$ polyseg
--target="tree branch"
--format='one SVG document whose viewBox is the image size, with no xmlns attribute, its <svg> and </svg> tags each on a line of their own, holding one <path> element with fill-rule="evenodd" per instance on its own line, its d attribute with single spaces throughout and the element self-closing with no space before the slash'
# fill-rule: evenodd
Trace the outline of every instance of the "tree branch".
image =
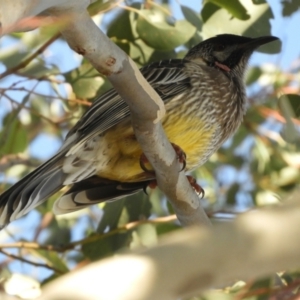
<svg viewBox="0 0 300 300">
<path fill-rule="evenodd" d="M 136 251 L 99 261 L 61 278 L 45 287 L 42 296 L 42 300 L 55 299 L 63 299 L 67 294 L 69 298 L 77 300 L 81 299 L 142 300 L 162 299 L 167 300 L 172 300 L 198 294 L 212 287 L 220 287 L 232 283 L 235 279 L 248 280 L 255 278 L 262 278 L 279 270 L 294 269 L 300 266 L 300 245 L 299 241 L 300 231 L 300 207 L 299 203 L 300 193 L 293 195 L 293 203 L 258 211 L 253 211 L 240 215 L 234 222 L 220 222 L 210 230 L 197 227 L 185 229 L 169 235 L 159 246 L 141 251 Z M 118 288 L 112 288 L 112 282 Z M 101 289 L 98 288 L 101 281 Z M 86 277 L 92 279 L 87 281 Z"/>
<path fill-rule="evenodd" d="M 0 172 L 4 172 L 7 169 L 13 166 L 18 164 L 22 164 L 31 167 L 37 167 L 40 165 L 40 161 L 36 159 L 32 159 L 25 155 L 21 154 L 8 154 L 10 155 L 5 155 L 0 158 Z"/>
</svg>

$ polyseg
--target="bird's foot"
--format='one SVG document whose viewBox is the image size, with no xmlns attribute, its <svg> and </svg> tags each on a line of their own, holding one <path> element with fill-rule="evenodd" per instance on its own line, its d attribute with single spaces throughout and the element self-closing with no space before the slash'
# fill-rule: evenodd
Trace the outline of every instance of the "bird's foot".
<svg viewBox="0 0 300 300">
<path fill-rule="evenodd" d="M 173 143 L 170 144 L 173 146 L 173 150 L 174 149 L 177 156 L 177 158 L 180 164 L 182 164 L 182 167 L 180 171 L 181 171 L 185 170 L 186 166 L 186 159 L 187 157 L 185 152 L 177 145 Z"/>
<path fill-rule="evenodd" d="M 144 153 L 142 153 L 140 157 L 140 165 L 141 169 L 147 173 L 155 173 L 153 169 L 148 168 L 146 165 L 150 166 L 151 168 L 151 166 L 148 159 Z"/>
<path fill-rule="evenodd" d="M 181 171 L 183 171 L 185 169 L 186 165 L 186 155 L 184 151 L 177 145 L 173 143 L 170 144 L 173 146 L 173 147 L 177 156 L 177 158 L 180 164 L 182 164 L 182 166 Z M 154 173 L 153 169 L 148 168 L 146 165 L 150 165 L 151 166 L 148 159 L 147 158 L 143 152 L 140 157 L 140 165 L 142 169 L 146 172 Z"/>
<path fill-rule="evenodd" d="M 204 195 L 205 197 L 205 192 L 203 188 L 198 184 L 195 178 L 189 175 L 188 174 L 187 178 L 191 186 L 195 191 L 200 198 L 203 199 Z"/>
<path fill-rule="evenodd" d="M 147 190 L 147 188 L 154 189 L 157 187 L 157 182 L 154 178 L 154 180 L 152 180 L 148 182 L 144 185 L 143 190 L 146 195 L 148 195 Z"/>
<path fill-rule="evenodd" d="M 196 181 L 196 179 L 189 175 L 188 174 L 187 178 L 191 186 L 195 191 L 198 196 L 199 196 L 202 200 L 205 195 L 205 191 L 204 190 Z M 155 180 L 151 180 L 145 185 L 143 189 L 146 194 L 148 195 L 147 190 L 148 187 L 152 189 L 155 189 L 157 186 L 157 181 Z"/>
</svg>

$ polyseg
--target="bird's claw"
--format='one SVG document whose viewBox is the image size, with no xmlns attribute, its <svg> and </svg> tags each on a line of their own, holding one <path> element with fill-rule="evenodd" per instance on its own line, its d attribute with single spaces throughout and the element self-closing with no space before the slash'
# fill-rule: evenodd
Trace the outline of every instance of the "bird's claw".
<svg viewBox="0 0 300 300">
<path fill-rule="evenodd" d="M 194 177 L 188 175 L 187 178 L 191 186 L 195 191 L 200 198 L 203 199 L 204 195 L 205 197 L 205 192 L 203 188 L 199 185 Z"/>
<path fill-rule="evenodd" d="M 182 164 L 182 167 L 180 171 L 181 171 L 185 170 L 186 166 L 186 159 L 187 157 L 185 152 L 177 145 L 173 143 L 171 143 L 172 146 L 177 156 L 177 158 L 180 164 Z M 149 164 L 149 160 L 148 159 L 144 153 L 142 153 L 140 157 L 140 166 L 142 170 L 148 173 L 153 173 L 155 172 L 151 169 L 147 169 L 146 164 Z"/>
<path fill-rule="evenodd" d="M 145 165 L 147 162 L 149 165 L 149 161 L 143 152 L 140 157 L 140 166 L 142 170 L 148 173 L 154 173 L 154 171 L 150 169 L 148 169 Z"/>
<path fill-rule="evenodd" d="M 188 175 L 187 178 L 191 186 L 195 191 L 200 198 L 203 199 L 204 195 L 205 197 L 205 192 L 203 188 L 197 183 L 195 178 L 191 176 Z M 155 179 L 148 182 L 147 183 L 143 188 L 144 193 L 147 195 L 148 195 L 147 190 L 148 187 L 152 189 L 155 189 L 157 186 L 157 182 Z"/>
<path fill-rule="evenodd" d="M 185 170 L 186 166 L 186 159 L 187 157 L 185 152 L 177 145 L 173 143 L 170 144 L 173 146 L 173 150 L 174 149 L 177 156 L 178 161 L 182 164 L 182 167 L 180 171 L 181 171 Z"/>
<path fill-rule="evenodd" d="M 152 189 L 155 189 L 157 186 L 157 182 L 156 180 L 152 180 L 148 182 L 144 185 L 143 190 L 146 195 L 148 195 L 147 190 L 148 187 Z"/>
</svg>

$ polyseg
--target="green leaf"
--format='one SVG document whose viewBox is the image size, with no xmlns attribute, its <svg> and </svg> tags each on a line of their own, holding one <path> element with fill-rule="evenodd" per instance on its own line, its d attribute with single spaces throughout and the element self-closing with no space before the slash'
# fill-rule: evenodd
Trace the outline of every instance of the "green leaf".
<svg viewBox="0 0 300 300">
<path fill-rule="evenodd" d="M 286 94 L 287 100 L 288 100 L 291 107 L 295 116 L 295 117 L 300 118 L 300 95 L 294 94 Z"/>
<path fill-rule="evenodd" d="M 204 23 L 206 23 L 209 18 L 213 15 L 219 10 L 222 8 L 218 6 L 211 2 L 206 2 L 205 5 L 203 5 L 201 12 L 201 16 Z"/>
<path fill-rule="evenodd" d="M 233 16 L 238 19 L 243 20 L 248 20 L 250 17 L 245 7 L 241 4 L 239 0 L 223 1 L 225 0 L 207 0 L 207 2 L 211 2 L 225 9 Z"/>
<path fill-rule="evenodd" d="M 18 72 L 18 74 L 25 76 L 30 76 L 39 77 L 48 76 L 54 74 L 59 74 L 59 70 L 56 66 L 52 65 L 51 65 L 50 69 L 49 67 L 46 67 L 45 62 L 42 60 L 36 60 L 32 62 L 24 68 L 20 69 Z"/>
<path fill-rule="evenodd" d="M 114 41 L 116 45 L 120 48 L 127 54 L 131 53 L 130 52 L 130 45 L 127 41 L 121 40 L 116 40 Z"/>
<path fill-rule="evenodd" d="M 29 53 L 29 52 L 20 51 L 19 47 L 15 46 L 14 47 L 8 48 L 0 51 L 0 61 L 9 69 L 15 66 L 26 57 Z"/>
<path fill-rule="evenodd" d="M 107 34 L 110 37 L 114 37 L 120 40 L 124 39 L 125 40 L 132 41 L 134 40 L 134 36 L 131 28 L 131 24 L 129 16 L 130 12 L 126 10 L 123 10 L 117 17 L 113 19 L 111 23 L 108 25 Z"/>
<path fill-rule="evenodd" d="M 76 69 L 63 74 L 67 82 L 71 84 L 74 92 L 78 98 L 83 99 L 90 98 L 94 98 L 97 94 L 98 91 L 105 81 L 100 75 L 93 67 L 91 64 L 86 62 L 84 63 Z"/>
<path fill-rule="evenodd" d="M 107 227 L 111 230 L 116 228 L 119 222 L 120 217 L 124 206 L 124 203 L 125 199 L 121 199 L 117 201 L 107 202 L 104 204 L 103 213 L 104 213 L 96 231 L 96 232 L 100 234 L 104 232 Z"/>
<path fill-rule="evenodd" d="M 181 4 L 181 9 L 183 14 L 187 21 L 191 23 L 194 27 L 196 27 L 198 31 L 201 31 L 202 27 L 202 22 L 199 14 L 190 8 L 186 6 L 182 5 Z"/>
<path fill-rule="evenodd" d="M 263 73 L 261 69 L 262 68 L 257 67 L 253 67 L 249 69 L 247 73 L 246 81 L 246 85 L 248 86 L 256 82 L 258 79 Z"/>
<path fill-rule="evenodd" d="M 238 183 L 234 183 L 234 185 L 233 183 L 227 192 L 226 197 L 227 198 L 226 203 L 233 206 L 234 205 L 236 204 L 236 195 L 239 191 L 240 189 L 240 185 Z"/>
<path fill-rule="evenodd" d="M 157 233 L 158 235 L 162 235 L 168 233 L 169 233 L 175 230 L 181 229 L 182 227 L 175 223 L 165 223 L 161 224 L 157 224 L 156 227 Z"/>
<path fill-rule="evenodd" d="M 128 217 L 127 223 L 145 219 L 147 220 L 151 213 L 151 204 L 147 195 L 146 195 L 142 192 L 138 193 L 126 198 L 124 202 Z"/>
<path fill-rule="evenodd" d="M 126 247 L 130 244 L 131 238 L 131 231 L 127 231 L 129 232 L 123 232 L 117 233 L 111 236 L 107 235 L 108 236 L 99 236 L 99 239 L 96 240 L 89 243 L 87 243 L 83 244 L 82 249 L 83 254 L 92 261 L 97 260 L 101 258 L 106 257 L 119 250 Z"/>
<path fill-rule="evenodd" d="M 269 5 L 264 1 L 264 3 L 257 5 L 250 1 L 244 0 L 239 1 L 245 6 L 246 6 L 250 17 L 248 20 L 239 20 L 234 18 L 232 19 L 230 14 L 226 10 L 222 9 L 214 10 L 210 9 L 210 15 L 203 25 L 202 32 L 204 39 L 220 34 L 231 32 L 229 33 L 252 37 L 256 37 L 260 36 L 271 35 L 271 25 L 269 20 L 273 18 L 273 14 Z M 281 50 L 281 45 L 280 41 L 276 41 L 258 48 L 259 52 L 273 53 L 277 53 Z M 205 11 L 205 6 L 212 3 L 208 2 L 201 11 Z"/>
<path fill-rule="evenodd" d="M 91 16 L 93 16 L 99 13 L 100 12 L 105 10 L 106 11 L 113 7 L 114 7 L 114 1 L 98 0 L 97 0 L 93 2 L 88 6 L 88 11 Z"/>
<path fill-rule="evenodd" d="M 57 252 L 45 250 L 37 249 L 31 249 L 27 251 L 31 252 L 30 253 L 42 259 L 50 265 L 54 267 L 62 272 L 67 273 L 69 270 L 67 266 L 63 260 L 59 255 Z"/>
<path fill-rule="evenodd" d="M 300 9 L 300 4 L 299 0 L 283 0 L 281 1 L 282 7 L 282 14 L 284 17 L 289 16 L 296 12 Z"/>
<path fill-rule="evenodd" d="M 153 10 L 141 10 L 137 21 L 137 25 L 136 29 L 139 35 L 144 41 L 148 45 L 153 48 L 157 50 L 165 51 L 169 51 L 187 42 L 196 32 L 196 28 L 187 21 L 185 20 L 179 20 L 172 26 L 167 23 L 165 17 L 161 12 Z"/>
<path fill-rule="evenodd" d="M 0 133 L 0 153 L 1 155 L 6 154 L 10 154 L 23 152 L 27 147 L 28 145 L 28 140 L 27 131 L 24 127 L 24 126 L 18 119 L 14 117 L 14 121 L 13 119 L 12 122 L 8 116 L 12 116 L 13 112 L 6 116 L 7 123 L 4 120 L 3 129 Z"/>
<path fill-rule="evenodd" d="M 279 98 L 278 103 L 279 107 L 282 114 L 285 118 L 286 119 L 286 123 L 282 132 L 283 137 L 287 142 L 292 143 L 299 142 L 300 139 L 299 134 L 295 127 L 294 122 L 293 124 L 292 118 L 295 117 L 295 114 L 292 106 L 287 95 L 283 95 Z"/>
</svg>

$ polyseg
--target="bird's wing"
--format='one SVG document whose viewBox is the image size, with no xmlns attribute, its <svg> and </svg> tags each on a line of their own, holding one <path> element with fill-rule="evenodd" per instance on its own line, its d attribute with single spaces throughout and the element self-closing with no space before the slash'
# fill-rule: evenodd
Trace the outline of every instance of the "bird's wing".
<svg viewBox="0 0 300 300">
<path fill-rule="evenodd" d="M 125 119 L 131 114 L 128 106 L 124 100 L 119 95 L 115 89 L 111 89 L 96 100 L 93 104 L 72 129 L 67 136 L 66 141 L 68 145 L 68 139 L 77 141 L 82 139 L 87 140 L 96 132 L 100 134 Z M 167 102 L 175 96 L 181 93 L 190 86 L 190 79 L 188 75 L 184 70 L 185 60 L 173 59 L 153 63 L 145 67 L 140 70 L 143 75 L 150 84 L 156 91 L 165 103 Z"/>
</svg>

